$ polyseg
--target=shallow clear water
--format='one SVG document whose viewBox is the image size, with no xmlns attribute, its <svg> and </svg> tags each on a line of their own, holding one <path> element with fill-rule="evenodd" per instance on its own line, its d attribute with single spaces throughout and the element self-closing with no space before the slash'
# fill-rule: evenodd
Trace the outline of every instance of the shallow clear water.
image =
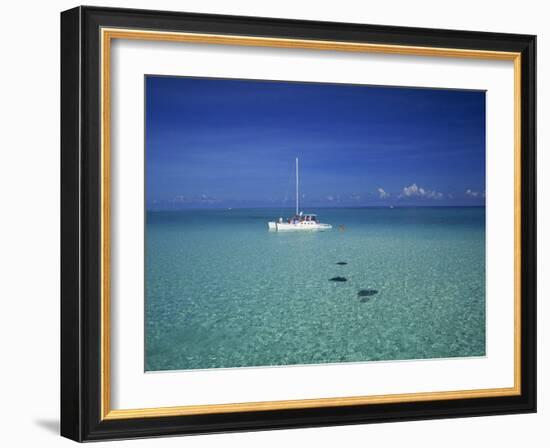
<svg viewBox="0 0 550 448">
<path fill-rule="evenodd" d="M 267 221 L 279 217 L 278 209 L 196 210 L 147 213 L 146 242 L 146 290 L 145 313 L 146 370 L 200 369 L 226 367 L 280 365 L 481 356 L 485 354 L 485 208 L 418 207 L 414 208 L 338 208 L 310 210 L 319 213 L 322 222 L 333 224 L 333 230 L 325 232 L 287 233 L 267 232 Z M 338 231 L 338 224 L 345 224 L 345 231 Z M 293 210 L 286 210 L 282 216 L 290 216 Z M 347 281 L 330 281 L 341 276 Z"/>
</svg>

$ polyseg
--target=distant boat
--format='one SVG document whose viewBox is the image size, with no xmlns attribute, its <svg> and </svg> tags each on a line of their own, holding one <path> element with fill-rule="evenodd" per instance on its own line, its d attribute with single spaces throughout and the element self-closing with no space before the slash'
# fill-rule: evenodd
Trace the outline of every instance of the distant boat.
<svg viewBox="0 0 550 448">
<path fill-rule="evenodd" d="M 323 231 L 332 229 L 331 224 L 320 223 L 316 214 L 299 212 L 299 161 L 296 157 L 296 211 L 294 216 L 285 220 L 281 217 L 276 221 L 268 222 L 268 229 L 271 231 Z"/>
</svg>

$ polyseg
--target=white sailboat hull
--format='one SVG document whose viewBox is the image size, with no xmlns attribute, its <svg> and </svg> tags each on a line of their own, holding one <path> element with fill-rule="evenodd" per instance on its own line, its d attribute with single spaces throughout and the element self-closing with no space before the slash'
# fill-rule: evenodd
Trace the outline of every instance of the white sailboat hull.
<svg viewBox="0 0 550 448">
<path fill-rule="evenodd" d="M 311 222 L 285 223 L 286 222 L 269 222 L 268 227 L 270 231 L 281 231 L 285 232 L 290 231 L 324 231 L 332 229 L 332 227 L 330 224 Z"/>
</svg>

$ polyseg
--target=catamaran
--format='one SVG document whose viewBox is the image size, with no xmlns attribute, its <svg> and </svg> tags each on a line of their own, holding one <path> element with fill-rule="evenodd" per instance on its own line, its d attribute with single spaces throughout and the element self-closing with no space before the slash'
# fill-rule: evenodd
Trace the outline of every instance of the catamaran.
<svg viewBox="0 0 550 448">
<path fill-rule="evenodd" d="M 296 157 L 296 211 L 294 216 L 285 221 L 282 217 L 277 221 L 268 222 L 268 229 L 271 231 L 321 231 L 328 230 L 332 228 L 331 224 L 320 223 L 316 214 L 299 212 L 299 161 Z"/>
</svg>

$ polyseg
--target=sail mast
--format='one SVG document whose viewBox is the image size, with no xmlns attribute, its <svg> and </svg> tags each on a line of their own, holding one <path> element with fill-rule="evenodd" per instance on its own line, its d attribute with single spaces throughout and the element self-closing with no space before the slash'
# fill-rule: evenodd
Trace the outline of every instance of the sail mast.
<svg viewBox="0 0 550 448">
<path fill-rule="evenodd" d="M 296 158 L 296 215 L 300 214 L 299 213 L 299 183 L 298 164 L 298 158 Z"/>
</svg>

